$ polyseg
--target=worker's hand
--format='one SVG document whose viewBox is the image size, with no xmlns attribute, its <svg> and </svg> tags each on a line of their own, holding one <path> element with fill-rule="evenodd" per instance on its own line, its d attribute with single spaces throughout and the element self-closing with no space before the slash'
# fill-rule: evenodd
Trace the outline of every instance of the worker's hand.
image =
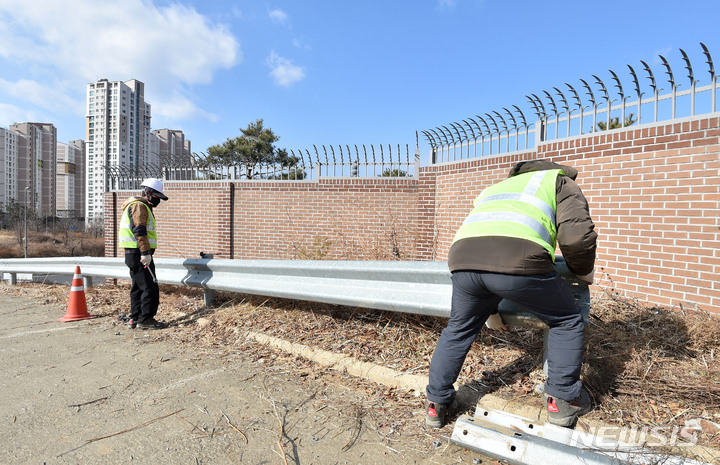
<svg viewBox="0 0 720 465">
<path fill-rule="evenodd" d="M 585 282 L 589 285 L 592 285 L 594 281 L 594 268 L 589 274 L 580 276 L 578 274 L 578 278 Z"/>
<path fill-rule="evenodd" d="M 152 255 L 150 254 L 146 254 L 148 255 L 141 255 L 141 259 L 140 260 L 144 267 L 146 267 L 150 264 L 152 260 Z"/>
<path fill-rule="evenodd" d="M 496 330 L 507 331 L 508 329 L 504 323 L 499 313 L 494 313 L 489 316 L 485 323 L 486 327 L 492 330 Z"/>
</svg>

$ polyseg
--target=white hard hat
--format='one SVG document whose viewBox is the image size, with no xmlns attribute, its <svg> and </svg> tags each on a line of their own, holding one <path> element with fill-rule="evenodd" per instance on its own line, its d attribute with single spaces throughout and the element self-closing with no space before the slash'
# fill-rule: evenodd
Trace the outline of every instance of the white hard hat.
<svg viewBox="0 0 720 465">
<path fill-rule="evenodd" d="M 156 178 L 147 178 L 141 183 L 141 187 L 146 187 L 152 189 L 157 196 L 163 200 L 168 200 L 168 198 L 163 192 L 163 182 Z"/>
</svg>

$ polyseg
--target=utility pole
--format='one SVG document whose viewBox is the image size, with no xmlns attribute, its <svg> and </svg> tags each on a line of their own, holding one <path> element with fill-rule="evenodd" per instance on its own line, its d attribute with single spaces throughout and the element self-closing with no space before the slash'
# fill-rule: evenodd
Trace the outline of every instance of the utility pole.
<svg viewBox="0 0 720 465">
<path fill-rule="evenodd" d="M 24 235 L 24 254 L 25 258 L 28 258 L 28 230 L 27 219 L 28 201 L 29 187 L 25 187 L 25 207 L 24 230 L 25 228 Z"/>
</svg>

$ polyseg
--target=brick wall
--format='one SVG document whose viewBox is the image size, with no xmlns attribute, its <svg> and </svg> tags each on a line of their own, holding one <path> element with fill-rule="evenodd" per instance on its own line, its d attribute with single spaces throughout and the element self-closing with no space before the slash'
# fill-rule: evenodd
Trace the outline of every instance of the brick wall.
<svg viewBox="0 0 720 465">
<path fill-rule="evenodd" d="M 168 182 L 166 188 L 170 199 L 155 210 L 158 225 L 159 245 L 156 256 L 198 258 L 200 251 L 214 254 L 215 258 L 258 259 L 320 258 L 337 259 L 419 259 L 422 255 L 415 249 L 418 232 L 418 181 L 413 178 L 322 178 L 318 181 Z M 106 221 L 106 255 L 114 256 L 116 252 L 111 238 L 117 225 Z M 134 192 L 106 193 L 106 208 L 114 197 L 118 197 L 116 213 L 118 223 L 122 202 Z"/>
<path fill-rule="evenodd" d="M 217 258 L 256 259 L 292 258 L 445 260 L 453 235 L 472 205 L 472 200 L 485 186 L 504 178 L 511 167 L 519 161 L 542 158 L 572 165 L 579 170 L 578 182 L 588 199 L 599 236 L 596 290 L 612 288 L 624 295 L 652 303 L 696 307 L 720 313 L 720 117 L 717 113 L 673 122 L 576 137 L 543 144 L 529 151 L 420 168 L 418 178 L 322 178 L 318 181 L 167 182 L 169 200 L 157 209 L 160 240 L 159 257 L 198 257 L 198 252 L 214 253 Z M 106 255 L 113 255 L 113 221 L 106 221 Z M 107 193 L 105 211 L 115 201 L 118 209 L 128 193 Z"/>
<path fill-rule="evenodd" d="M 517 162 L 528 159 L 543 158 L 577 167 L 579 173 L 577 181 L 588 199 L 599 238 L 595 289 L 612 288 L 627 296 L 651 303 L 697 307 L 720 313 L 720 128 L 720 117 L 717 113 L 712 116 L 698 117 L 677 122 L 578 137 L 543 144 L 531 152 L 428 167 L 421 171 L 421 177 L 432 173 L 436 179 L 435 224 L 439 236 L 437 259 L 445 260 L 454 233 L 471 207 L 473 198 L 487 185 L 506 176 L 509 169 Z"/>
<path fill-rule="evenodd" d="M 229 234 L 230 188 L 227 182 L 193 182 L 181 181 L 168 184 L 167 190 L 171 200 L 163 203 L 154 210 L 157 221 L 159 244 L 156 257 L 172 257 L 199 258 L 199 252 L 213 253 L 218 258 L 231 258 Z M 106 192 L 105 205 L 105 234 L 106 256 L 117 256 L 117 237 L 116 232 L 120 221 L 121 207 L 127 198 L 139 194 L 139 191 Z M 114 211 L 115 215 L 109 214 Z"/>
</svg>

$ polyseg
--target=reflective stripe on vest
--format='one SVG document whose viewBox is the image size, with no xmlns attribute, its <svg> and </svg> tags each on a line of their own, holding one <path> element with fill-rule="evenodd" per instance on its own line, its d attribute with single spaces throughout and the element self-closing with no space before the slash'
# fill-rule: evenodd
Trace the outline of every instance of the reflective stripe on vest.
<svg viewBox="0 0 720 465">
<path fill-rule="evenodd" d="M 120 220 L 118 239 L 120 248 L 139 248 L 138 243 L 136 238 L 132 231 L 133 227 L 130 215 L 130 207 L 136 203 L 141 203 L 148 211 L 148 223 L 146 227 L 148 240 L 151 248 L 156 250 L 157 246 L 157 235 L 155 218 L 149 206 L 138 200 L 130 203 L 124 210 Z"/>
<path fill-rule="evenodd" d="M 548 170 L 521 174 L 486 188 L 474 201 L 474 208 L 465 220 L 455 236 L 454 242 L 468 237 L 495 236 L 516 237 L 532 241 L 544 247 L 554 259 L 556 239 L 556 227 L 555 223 L 556 211 L 556 181 L 558 174 L 562 174 L 562 170 Z"/>
<path fill-rule="evenodd" d="M 488 222 L 509 222 L 521 224 L 531 229 L 541 237 L 545 243 L 550 244 L 552 243 L 552 238 L 550 232 L 547 231 L 541 222 L 523 214 L 508 212 L 499 213 L 495 212 L 486 212 L 482 213 L 476 213 L 467 217 L 463 224 L 464 225 L 471 223 Z M 504 234 L 496 234 L 500 235 Z"/>
</svg>

